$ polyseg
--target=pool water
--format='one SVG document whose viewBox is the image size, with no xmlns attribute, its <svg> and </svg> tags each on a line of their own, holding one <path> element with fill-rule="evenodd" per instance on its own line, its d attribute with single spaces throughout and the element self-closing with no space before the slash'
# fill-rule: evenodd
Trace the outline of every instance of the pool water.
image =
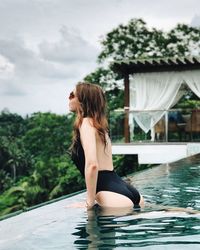
<svg viewBox="0 0 200 250">
<path fill-rule="evenodd" d="M 200 210 L 200 154 L 195 156 L 172 163 L 159 166 L 140 173 L 135 177 L 131 178 L 134 185 L 134 178 L 136 183 L 138 187 L 144 195 L 147 201 L 152 202 L 150 203 L 160 204 L 168 206 L 175 206 L 179 207 L 190 208 Z"/>
<path fill-rule="evenodd" d="M 200 249 L 200 213 L 196 213 L 195 209 L 200 212 L 200 155 L 173 163 L 162 165 L 142 172 L 137 174 L 131 178 L 131 182 L 140 190 L 148 204 L 146 208 L 142 209 L 140 212 L 128 211 L 123 216 L 123 211 L 105 211 L 98 209 L 92 211 L 78 224 L 74 233 L 77 238 L 74 243 L 77 249 L 85 249 L 89 248 L 104 249 L 123 249 L 127 248 L 162 249 Z M 186 210 L 181 208 L 187 208 Z"/>
<path fill-rule="evenodd" d="M 173 163 L 163 165 L 146 170 L 130 176 L 130 180 L 140 191 L 146 200 L 147 206 L 139 211 L 133 211 L 129 209 L 102 209 L 98 208 L 88 211 L 82 208 L 66 208 L 66 206 L 75 202 L 84 200 L 85 194 L 84 193 L 23 213 L 0 222 L 0 249 L 4 250 L 60 249 L 126 249 L 128 248 L 153 250 L 172 249 L 176 250 L 193 249 L 191 250 L 200 249 L 200 213 L 195 213 L 200 211 L 200 154 L 195 156 Z M 187 211 L 183 210 L 187 207 Z"/>
<path fill-rule="evenodd" d="M 166 214 L 163 212 L 149 212 L 149 213 L 136 216 L 134 215 L 127 215 L 122 217 L 110 216 L 92 216 L 85 222 L 83 221 L 77 225 L 75 232 L 73 233 L 77 238 L 74 242 L 74 246 L 77 249 L 118 249 L 133 248 L 158 249 L 187 249 L 185 248 L 199 249 L 200 243 L 200 217 L 198 216 L 175 213 Z"/>
</svg>

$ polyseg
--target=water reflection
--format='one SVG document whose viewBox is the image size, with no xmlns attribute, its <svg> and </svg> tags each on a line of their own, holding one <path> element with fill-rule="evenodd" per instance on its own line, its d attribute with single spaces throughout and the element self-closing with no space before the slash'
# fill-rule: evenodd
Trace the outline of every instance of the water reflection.
<svg viewBox="0 0 200 250">
<path fill-rule="evenodd" d="M 181 213 L 158 211 L 150 211 L 146 210 L 138 212 L 128 210 L 124 215 L 124 211 L 108 209 L 106 210 L 98 209 L 87 211 L 86 217 L 83 222 L 76 227 L 76 232 L 72 234 L 77 238 L 74 243 L 75 249 L 115 249 L 118 247 L 140 247 L 145 246 L 160 245 L 162 250 L 162 245 L 196 244 L 200 244 L 200 215 L 190 215 L 186 213 Z M 177 249 L 176 247 L 172 249 Z"/>
<path fill-rule="evenodd" d="M 132 180 L 133 184 L 141 190 L 147 202 L 149 201 L 151 205 L 146 207 L 141 211 L 136 211 L 120 209 L 102 209 L 98 208 L 88 211 L 77 226 L 73 235 L 77 237 L 73 244 L 78 249 L 114 249 L 118 248 L 123 249 L 127 247 L 143 247 L 154 246 L 158 249 L 163 249 L 164 244 L 166 249 L 186 249 L 187 245 L 194 250 L 199 249 L 200 243 L 200 215 L 187 213 L 180 210 L 163 211 L 165 207 L 173 207 L 188 208 L 200 210 L 200 157 L 200 153 L 199 155 L 171 164 L 160 166 L 158 168 L 152 169 L 133 177 Z"/>
<path fill-rule="evenodd" d="M 142 173 L 139 178 L 132 177 L 132 183 L 136 186 L 141 190 L 146 200 L 152 203 L 161 204 L 166 206 L 189 207 L 199 210 L 200 208 L 199 204 L 200 190 L 200 154 L 195 157 L 190 158 L 166 165 L 159 166 Z"/>
<path fill-rule="evenodd" d="M 125 222 L 116 221 L 116 217 L 117 218 L 130 215 L 138 212 L 133 212 L 133 210 L 129 208 L 126 209 L 122 208 L 104 208 L 96 207 L 95 209 L 87 211 L 86 214 L 85 223 L 80 223 L 76 228 L 77 231 L 72 234 L 78 236 L 78 239 L 73 244 L 79 249 L 99 249 L 100 247 L 106 249 L 114 249 L 116 246 L 116 240 L 117 236 L 116 234 L 119 228 L 128 226 L 129 224 Z"/>
</svg>

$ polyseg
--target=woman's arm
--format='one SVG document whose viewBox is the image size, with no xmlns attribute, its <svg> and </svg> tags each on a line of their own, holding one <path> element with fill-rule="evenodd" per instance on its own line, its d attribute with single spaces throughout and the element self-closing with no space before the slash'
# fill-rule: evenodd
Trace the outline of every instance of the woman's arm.
<svg viewBox="0 0 200 250">
<path fill-rule="evenodd" d="M 91 208 L 95 203 L 96 189 L 98 173 L 98 162 L 97 158 L 96 139 L 96 130 L 92 125 L 92 121 L 88 118 L 84 118 L 82 124 L 80 128 L 80 136 L 85 155 L 85 178 L 87 193 L 86 204 L 87 208 Z"/>
</svg>

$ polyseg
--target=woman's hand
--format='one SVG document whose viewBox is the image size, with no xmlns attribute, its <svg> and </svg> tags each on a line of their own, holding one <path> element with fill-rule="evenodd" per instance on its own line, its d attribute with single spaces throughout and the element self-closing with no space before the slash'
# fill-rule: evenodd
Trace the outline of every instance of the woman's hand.
<svg viewBox="0 0 200 250">
<path fill-rule="evenodd" d="M 84 201 L 86 202 L 78 202 L 71 204 L 67 205 L 66 208 L 87 208 L 87 210 L 88 210 L 92 209 L 95 204 L 95 202 L 92 203 L 88 201 Z"/>
<path fill-rule="evenodd" d="M 95 203 L 96 202 L 92 202 L 92 203 L 87 201 L 86 199 L 85 206 L 87 209 L 88 210 L 92 209 L 94 207 Z"/>
<path fill-rule="evenodd" d="M 86 207 L 85 202 L 75 202 L 77 203 L 70 204 L 65 207 L 67 208 L 85 208 Z"/>
</svg>

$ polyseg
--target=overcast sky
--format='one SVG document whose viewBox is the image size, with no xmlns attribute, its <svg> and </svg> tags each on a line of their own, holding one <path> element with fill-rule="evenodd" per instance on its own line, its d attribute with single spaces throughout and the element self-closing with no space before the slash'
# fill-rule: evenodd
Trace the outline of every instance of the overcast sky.
<svg viewBox="0 0 200 250">
<path fill-rule="evenodd" d="M 97 67 L 96 60 L 101 48 L 99 41 L 105 34 L 122 23 L 125 24 L 132 18 L 141 18 L 146 22 L 149 27 L 154 27 L 162 29 L 166 31 L 174 27 L 178 23 L 183 23 L 191 25 L 200 26 L 200 0 L 171 0 L 165 1 L 153 0 L 53 0 L 0 0 L 0 111 L 7 107 L 11 111 L 23 115 L 39 111 L 45 112 L 49 111 L 60 114 L 68 113 L 67 97 L 77 82 L 82 80 L 84 76 L 92 72 Z"/>
</svg>

